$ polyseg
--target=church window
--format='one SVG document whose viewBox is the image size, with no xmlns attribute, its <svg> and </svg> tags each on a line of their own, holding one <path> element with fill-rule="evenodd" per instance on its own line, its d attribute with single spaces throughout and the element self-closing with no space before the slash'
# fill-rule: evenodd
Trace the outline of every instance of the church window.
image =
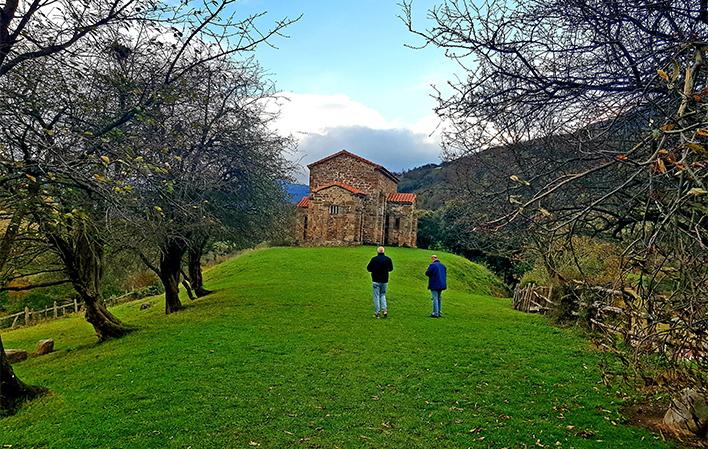
<svg viewBox="0 0 708 449">
<path fill-rule="evenodd" d="M 339 206 L 337 205 L 331 205 L 330 204 L 329 209 L 331 215 L 335 215 L 339 214 Z"/>
</svg>

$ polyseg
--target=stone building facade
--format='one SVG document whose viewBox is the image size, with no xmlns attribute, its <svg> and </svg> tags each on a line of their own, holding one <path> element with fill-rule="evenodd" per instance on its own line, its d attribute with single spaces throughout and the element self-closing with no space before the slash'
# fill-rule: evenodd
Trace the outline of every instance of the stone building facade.
<svg viewBox="0 0 708 449">
<path fill-rule="evenodd" d="M 384 167 L 347 151 L 343 150 L 309 165 L 310 194 L 297 204 L 296 225 L 296 239 L 300 244 L 323 245 L 377 244 L 415 247 L 417 235 L 416 194 L 397 192 L 398 178 Z"/>
</svg>

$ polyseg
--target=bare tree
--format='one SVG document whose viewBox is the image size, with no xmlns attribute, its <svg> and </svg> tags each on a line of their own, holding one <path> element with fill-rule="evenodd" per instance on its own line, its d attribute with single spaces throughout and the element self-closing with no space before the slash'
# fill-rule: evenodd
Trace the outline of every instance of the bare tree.
<svg viewBox="0 0 708 449">
<path fill-rule="evenodd" d="M 150 119 L 145 121 L 141 136 L 143 147 L 161 149 L 140 156 L 146 181 L 135 189 L 141 200 L 137 205 L 137 212 L 129 222 L 143 229 L 149 229 L 154 256 L 143 250 L 139 251 L 143 260 L 161 279 L 165 288 L 166 312 L 171 313 L 180 309 L 179 288 L 183 257 L 188 256 L 188 279 L 198 296 L 206 293 L 202 281 L 200 261 L 206 245 L 214 238 L 244 242 L 265 236 L 273 226 L 275 217 L 284 211 L 284 193 L 280 183 L 288 174 L 283 152 L 290 143 L 269 130 L 270 115 L 263 108 L 272 88 L 263 80 L 259 68 L 251 62 L 243 63 L 219 62 L 203 66 L 200 72 L 183 77 L 175 87 L 171 102 L 165 102 L 150 112 Z"/>
<path fill-rule="evenodd" d="M 23 1 L 15 0 L 6 0 L 0 11 L 0 78 L 25 62 L 61 54 L 98 30 L 115 25 L 124 24 L 134 20 L 144 20 L 148 11 L 156 13 L 161 5 L 158 1 L 128 0 L 103 0 L 87 2 L 38 0 Z"/>
<path fill-rule="evenodd" d="M 505 201 L 505 211 L 484 221 L 492 229 L 513 222 L 523 222 L 534 232 L 537 243 L 547 250 L 543 253 L 559 295 L 570 294 L 571 287 L 553 268 L 553 242 L 563 241 L 572 246 L 573 236 L 586 235 L 615 242 L 624 249 L 622 269 L 611 288 L 595 289 L 592 302 L 613 300 L 600 292 L 625 292 L 627 315 L 640 314 L 631 328 L 636 349 L 660 349 L 683 375 L 672 387 L 690 384 L 706 391 L 706 376 L 678 359 L 707 352 L 708 280 L 705 255 L 708 243 L 706 218 L 708 190 L 706 183 L 708 123 L 708 71 L 705 64 L 708 30 L 706 4 L 692 1 L 650 1 L 536 0 L 525 2 L 490 1 L 479 4 L 463 0 L 444 1 L 428 12 L 431 27 L 420 31 L 412 22 L 412 3 L 403 4 L 403 21 L 422 41 L 422 46 L 437 46 L 460 65 L 463 77 L 438 90 L 438 114 L 450 127 L 445 139 L 447 157 L 452 158 L 479 153 L 495 168 L 498 183 L 479 190 Z M 510 163 L 510 154 L 519 156 L 519 163 Z M 695 362 L 705 370 L 705 356 Z"/>
<path fill-rule="evenodd" d="M 2 209 L 12 214 L 0 248 L 4 255 L 11 254 L 19 236 L 17 230 L 23 227 L 40 236 L 33 239 L 51 249 L 62 263 L 65 277 L 54 282 L 71 282 L 87 306 L 87 319 L 93 324 L 99 339 L 119 337 L 130 330 L 107 311 L 100 295 L 106 242 L 111 238 L 109 220 L 125 198 L 122 194 L 132 186 L 124 181 L 132 171 L 133 159 L 119 162 L 113 154 L 126 154 L 119 150 L 133 124 L 142 120 L 146 109 L 160 105 L 170 88 L 205 63 L 244 55 L 279 34 L 292 21 L 285 19 L 263 29 L 260 24 L 263 13 L 239 18 L 234 0 L 170 2 L 128 0 L 83 2 L 37 0 L 21 2 L 9 0 L 0 7 L 0 111 L 3 115 L 0 133 L 0 177 Z M 131 54 L 125 54 L 117 36 L 128 36 L 142 45 L 132 47 L 151 51 L 161 66 L 152 66 L 150 72 L 126 73 L 119 80 L 110 66 L 117 58 L 125 69 Z M 101 88 L 116 82 L 108 92 L 119 92 L 108 101 Z M 2 357 L 3 373 L 10 372 L 8 362 Z"/>
</svg>

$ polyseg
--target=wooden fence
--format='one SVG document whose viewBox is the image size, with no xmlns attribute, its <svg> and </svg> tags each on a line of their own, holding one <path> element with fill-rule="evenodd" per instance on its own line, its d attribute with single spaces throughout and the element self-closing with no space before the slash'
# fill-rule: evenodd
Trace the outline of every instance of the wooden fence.
<svg viewBox="0 0 708 449">
<path fill-rule="evenodd" d="M 40 322 L 59 318 L 71 313 L 77 313 L 84 309 L 83 303 L 76 299 L 65 303 L 59 304 L 55 300 L 53 305 L 44 309 L 36 310 L 32 310 L 27 307 L 23 311 L 5 316 L 0 316 L 0 329 L 13 329 L 20 326 L 27 326 L 36 324 Z M 138 296 L 134 291 L 120 296 L 109 298 L 105 300 L 106 305 L 110 306 L 138 299 Z"/>
<path fill-rule="evenodd" d="M 589 324 L 611 330 L 618 330 L 604 321 L 614 321 L 619 318 L 629 320 L 644 320 L 648 318 L 646 314 L 624 308 L 595 301 L 589 302 L 581 300 L 583 291 L 590 291 L 608 296 L 617 304 L 623 303 L 626 292 L 600 287 L 591 287 L 583 285 L 578 285 L 572 296 L 571 315 L 580 316 L 579 310 L 584 310 Z M 513 299 L 513 305 L 514 309 L 529 313 L 546 313 L 559 305 L 551 300 L 553 287 L 538 286 L 534 283 L 530 283 L 521 288 L 517 287 L 514 292 Z"/>
<path fill-rule="evenodd" d="M 82 305 L 75 298 L 72 302 L 68 302 L 63 304 L 59 304 L 55 301 L 53 305 L 44 309 L 38 310 L 32 310 L 25 306 L 24 311 L 9 315 L 0 317 L 0 329 L 8 328 L 13 329 L 19 326 L 25 326 L 49 319 L 55 319 L 68 314 L 66 313 L 77 313 L 82 309 Z"/>
<path fill-rule="evenodd" d="M 552 292 L 552 287 L 538 286 L 532 283 L 521 288 L 517 287 L 514 291 L 513 300 L 513 308 L 528 313 L 545 313 L 550 310 L 556 304 L 550 300 Z"/>
<path fill-rule="evenodd" d="M 665 332 L 667 328 L 681 319 L 678 315 L 671 317 L 671 323 L 656 323 L 656 318 L 642 309 L 642 299 L 631 289 L 618 290 L 604 287 L 579 284 L 566 293 L 562 299 L 554 298 L 556 302 L 561 300 L 566 311 L 561 311 L 585 322 L 589 328 L 621 336 L 628 345 L 641 346 L 682 354 L 697 354 L 708 355 L 708 343 L 705 338 L 695 334 L 688 329 L 684 332 L 674 332 L 670 334 Z M 544 314 L 561 306 L 551 299 L 553 291 L 552 287 L 538 286 L 534 284 L 528 284 L 523 287 L 514 289 L 513 304 L 514 309 L 529 313 L 539 313 Z M 652 300 L 662 299 L 658 296 Z M 678 334 L 683 338 L 675 338 Z"/>
</svg>

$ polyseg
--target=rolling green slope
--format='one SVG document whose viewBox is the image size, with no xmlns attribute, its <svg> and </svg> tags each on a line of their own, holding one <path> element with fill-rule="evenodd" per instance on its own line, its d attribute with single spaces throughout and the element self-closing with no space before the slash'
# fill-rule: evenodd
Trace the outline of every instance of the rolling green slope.
<svg viewBox="0 0 708 449">
<path fill-rule="evenodd" d="M 13 417 L 0 419 L 0 445 L 24 448 L 426 448 L 493 447 L 656 448 L 671 447 L 646 431 L 621 425 L 618 411 L 621 405 L 601 386 L 595 355 L 587 351 L 585 341 L 573 332 L 548 326 L 544 318 L 512 311 L 509 300 L 490 296 L 503 289 L 488 271 L 453 255 L 438 254 L 448 268 L 450 290 L 443 295 L 443 319 L 429 319 L 430 305 L 423 273 L 433 252 L 413 249 L 389 249 L 395 268 L 389 285 L 389 319 L 374 320 L 366 264 L 375 251 L 370 247 L 351 248 L 277 248 L 250 252 L 206 272 L 207 287 L 218 291 L 176 314 L 164 316 L 160 297 L 151 300 L 156 306 L 139 312 L 139 302 L 116 307 L 115 313 L 141 330 L 117 341 L 96 345 L 89 326 L 76 317 L 2 334 L 7 347 L 31 348 L 39 338 L 55 338 L 57 353 L 17 364 L 14 369 L 24 381 L 48 386 L 53 394 L 30 404 Z"/>
</svg>

